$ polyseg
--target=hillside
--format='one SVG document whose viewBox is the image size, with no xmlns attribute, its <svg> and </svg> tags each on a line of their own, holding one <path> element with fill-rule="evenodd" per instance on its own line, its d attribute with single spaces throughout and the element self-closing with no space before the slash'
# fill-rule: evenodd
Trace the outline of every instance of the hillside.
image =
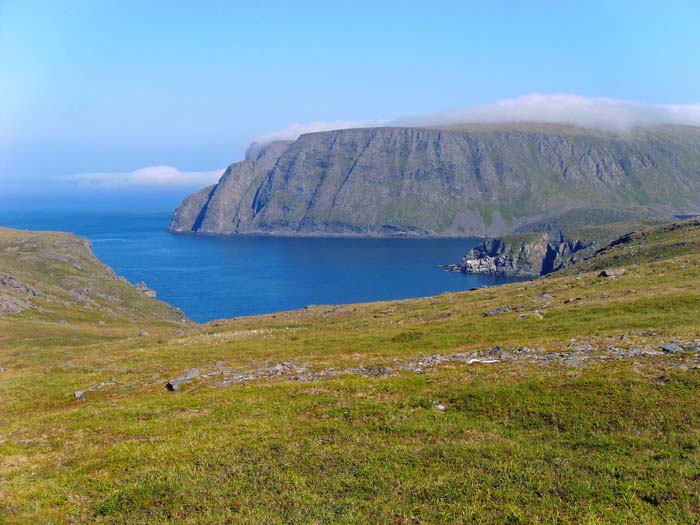
<svg viewBox="0 0 700 525">
<path fill-rule="evenodd" d="M 112 270 L 97 259 L 92 252 L 90 244 L 86 239 L 68 233 L 27 231 L 0 228 L 0 322 L 5 321 L 3 316 L 11 314 L 13 326 L 39 319 L 46 323 L 54 323 L 67 327 L 76 323 L 94 322 L 96 329 L 108 332 L 113 324 L 120 327 L 143 324 L 185 324 L 190 323 L 181 311 L 165 303 L 154 299 L 156 292 L 147 288 L 144 283 L 134 287 L 124 279 L 115 275 Z M 0 341 L 8 336 L 3 331 Z"/>
<path fill-rule="evenodd" d="M 700 221 L 689 221 L 628 236 L 585 263 L 537 280 L 421 299 L 341 306 L 317 306 L 299 311 L 186 326 L 163 320 L 163 304 L 137 295 L 141 316 L 130 324 L 128 311 L 95 326 L 105 313 L 60 301 L 51 303 L 52 313 L 35 308 L 0 316 L 0 521 L 8 523 L 444 523 L 467 522 L 500 523 L 692 523 L 697 519 L 700 484 L 700 257 Z M 61 297 L 68 289 L 58 269 L 92 281 L 93 271 L 84 241 L 61 234 L 38 234 L 47 250 L 56 242 L 59 255 L 86 261 L 66 268 L 42 248 L 45 258 L 24 255 L 35 248 L 16 241 L 3 245 L 0 272 Z M 133 288 L 105 272 L 103 282 L 129 297 Z M 145 329 L 152 335 L 134 337 Z"/>
<path fill-rule="evenodd" d="M 354 235 L 421 235 L 452 236 L 501 235 L 573 210 L 613 208 L 635 218 L 697 212 L 700 208 L 700 128 L 677 126 L 641 128 L 622 134 L 558 125 L 533 124 L 529 125 L 476 125 L 445 128 L 391 128 L 350 129 L 307 134 L 292 142 L 279 142 L 252 148 L 243 162 L 230 165 L 218 183 L 187 198 L 175 212 L 170 231 L 216 234 Z"/>
</svg>

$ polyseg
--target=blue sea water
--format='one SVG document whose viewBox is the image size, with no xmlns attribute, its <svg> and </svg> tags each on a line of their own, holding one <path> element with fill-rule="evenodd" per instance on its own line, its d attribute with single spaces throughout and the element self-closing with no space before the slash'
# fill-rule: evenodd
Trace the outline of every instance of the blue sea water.
<svg viewBox="0 0 700 525">
<path fill-rule="evenodd" d="M 170 218 L 170 213 L 31 212 L 0 212 L 0 225 L 15 228 L 68 231 L 87 237 L 92 243 L 95 254 L 118 274 L 135 283 L 143 280 L 158 293 L 159 298 L 182 309 L 191 319 L 202 322 L 218 318 L 243 316 L 299 308 L 312 304 L 336 304 L 418 297 L 513 281 L 505 278 L 447 273 L 436 265 L 455 262 L 480 240 L 476 239 L 355 239 L 333 238 L 288 238 L 257 236 L 226 237 L 175 235 L 166 231 Z"/>
</svg>

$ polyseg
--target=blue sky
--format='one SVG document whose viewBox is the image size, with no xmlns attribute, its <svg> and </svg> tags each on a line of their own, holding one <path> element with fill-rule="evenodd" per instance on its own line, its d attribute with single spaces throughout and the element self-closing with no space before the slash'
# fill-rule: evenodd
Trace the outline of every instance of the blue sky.
<svg viewBox="0 0 700 525">
<path fill-rule="evenodd" d="M 49 193 L 55 202 L 68 193 L 87 194 L 95 190 L 71 175 L 103 173 L 128 173 L 150 166 L 172 166 L 183 171 L 210 172 L 240 159 L 249 141 L 295 123 L 350 121 L 382 121 L 480 105 L 533 93 L 564 93 L 636 101 L 647 105 L 700 103 L 700 4 L 696 0 L 660 2 L 622 1 L 380 2 L 355 2 L 69 1 L 0 0 L 0 204 Z M 199 184 L 190 176 L 177 188 L 153 185 L 100 188 L 99 195 L 164 195 L 163 203 L 171 203 Z"/>
</svg>

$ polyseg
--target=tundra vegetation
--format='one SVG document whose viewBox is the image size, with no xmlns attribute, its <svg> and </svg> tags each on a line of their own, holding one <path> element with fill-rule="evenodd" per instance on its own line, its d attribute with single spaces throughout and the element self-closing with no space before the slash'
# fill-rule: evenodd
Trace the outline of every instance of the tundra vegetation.
<svg viewBox="0 0 700 525">
<path fill-rule="evenodd" d="M 0 230 L 0 295 L 4 309 L 0 326 L 0 523 L 427 523 L 446 522 L 539 523 L 697 523 L 700 506 L 700 221 L 686 221 L 624 236 L 590 258 L 536 280 L 421 299 L 338 306 L 310 306 L 304 310 L 197 324 L 117 277 L 92 256 L 86 241 L 68 234 Z"/>
</svg>

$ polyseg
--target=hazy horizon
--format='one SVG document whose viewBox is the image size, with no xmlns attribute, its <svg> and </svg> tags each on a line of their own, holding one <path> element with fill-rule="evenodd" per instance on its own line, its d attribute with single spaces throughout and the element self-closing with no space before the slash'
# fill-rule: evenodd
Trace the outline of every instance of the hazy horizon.
<svg viewBox="0 0 700 525">
<path fill-rule="evenodd" d="M 700 82 L 700 43 L 695 35 L 700 6 L 688 0 L 664 6 L 649 2 L 596 2 L 580 5 L 545 2 L 535 11 L 516 1 L 487 6 L 480 3 L 446 2 L 429 7 L 421 3 L 338 3 L 304 2 L 293 7 L 279 2 L 260 5 L 208 2 L 194 6 L 166 2 L 68 3 L 5 0 L 0 5 L 0 207 L 73 207 L 130 206 L 136 209 L 168 209 L 193 190 L 215 182 L 227 164 L 240 160 L 250 142 L 295 137 L 304 132 L 362 126 L 451 124 L 465 122 L 566 122 L 618 131 L 634 126 L 669 122 L 700 125 L 700 103 L 695 86 Z"/>
</svg>

